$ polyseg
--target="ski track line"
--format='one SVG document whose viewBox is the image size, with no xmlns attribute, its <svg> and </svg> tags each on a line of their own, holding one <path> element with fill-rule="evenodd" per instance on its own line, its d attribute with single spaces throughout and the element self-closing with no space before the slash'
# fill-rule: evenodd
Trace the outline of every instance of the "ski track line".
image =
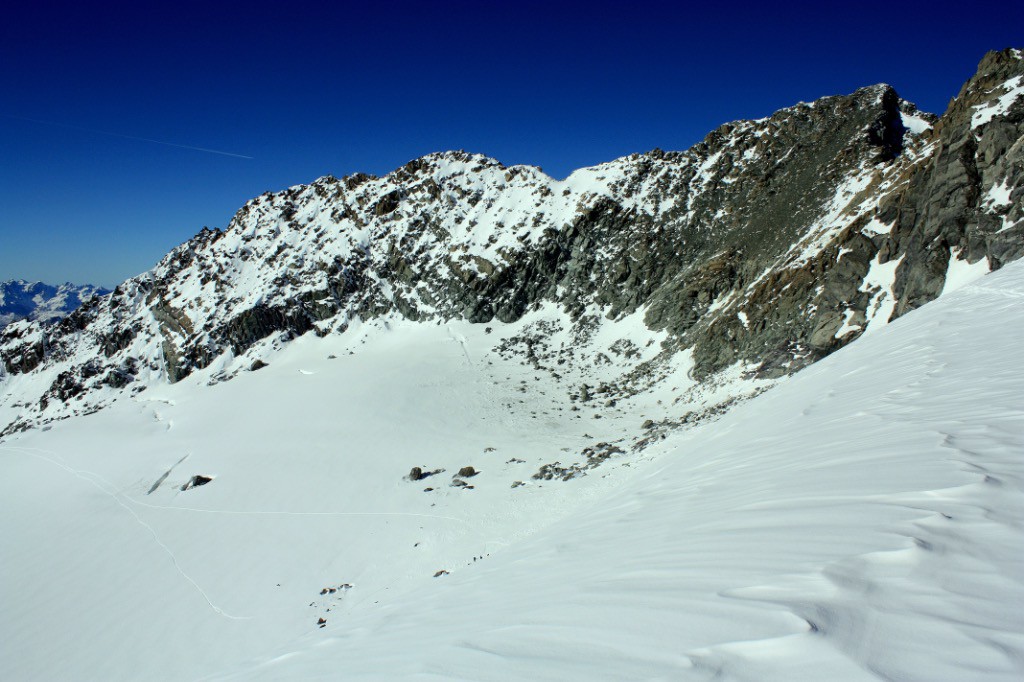
<svg viewBox="0 0 1024 682">
<path fill-rule="evenodd" d="M 222 510 L 160 505 L 150 504 L 125 495 L 125 499 L 137 505 L 155 509 L 198 513 L 231 515 L 274 516 L 278 515 L 283 516 L 395 516 L 429 518 L 452 521 L 469 524 L 466 520 L 454 517 L 406 512 L 366 512 L 292 511 L 252 510 Z"/>
<path fill-rule="evenodd" d="M 447 331 L 450 339 L 458 343 L 467 359 L 468 364 L 472 367 L 473 362 L 468 350 L 466 338 L 462 334 L 457 334 L 448 326 Z"/>
<path fill-rule="evenodd" d="M 198 591 L 214 612 L 225 618 L 233 620 L 251 620 L 253 616 L 239 616 L 231 614 L 216 605 L 198 583 L 181 568 L 176 557 L 167 545 L 162 542 L 153 528 L 139 517 L 136 512 L 118 498 L 116 493 L 112 493 L 90 476 L 94 476 L 110 485 L 110 482 L 91 472 L 74 469 L 70 466 L 25 448 L 2 446 L 0 449 L 22 453 L 50 463 L 58 467 L 80 479 L 89 483 L 108 496 L 131 515 L 137 523 L 147 529 L 156 543 L 170 558 L 174 567 L 180 575 Z"/>
<path fill-rule="evenodd" d="M 194 508 L 190 507 L 151 504 L 132 497 L 123 493 L 119 493 L 124 499 L 138 506 L 161 510 L 182 511 L 207 514 L 269 516 L 277 515 L 286 516 L 399 516 L 425 518 L 453 521 L 468 525 L 472 525 L 469 521 L 456 517 L 408 512 L 363 512 L 301 511 L 245 510 L 225 510 Z M 0 446 L 0 449 L 6 449 L 14 451 L 21 451 L 31 455 L 35 451 L 52 455 L 64 461 L 58 454 L 51 451 L 34 448 Z M 93 472 L 83 472 L 101 481 L 111 488 L 118 488 L 112 482 Z M 42 458 L 73 473 L 79 472 L 65 463 L 57 462 L 46 457 Z M 172 466 L 172 469 L 190 456 L 191 452 L 176 464 Z M 101 488 L 108 495 L 113 493 Z"/>
</svg>

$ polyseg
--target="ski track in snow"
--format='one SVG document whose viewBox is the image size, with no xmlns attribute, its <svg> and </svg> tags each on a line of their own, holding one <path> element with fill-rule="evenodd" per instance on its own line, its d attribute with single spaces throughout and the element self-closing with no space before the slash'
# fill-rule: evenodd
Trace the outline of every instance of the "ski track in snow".
<svg viewBox="0 0 1024 682">
<path fill-rule="evenodd" d="M 460 345 L 461 349 L 467 360 L 468 364 L 472 366 L 473 362 L 468 350 L 468 342 L 465 336 L 457 333 L 449 327 L 448 332 L 449 336 L 452 340 Z"/>
<path fill-rule="evenodd" d="M 215 604 L 203 588 L 189 575 L 182 568 L 173 552 L 160 538 L 154 529 L 137 515 L 138 514 L 121 500 L 116 493 L 112 492 L 98 481 L 115 488 L 109 481 L 95 473 L 76 469 L 62 462 L 39 453 L 45 453 L 59 458 L 58 454 L 44 450 L 6 446 L 0 446 L 0 449 L 23 454 L 45 461 L 90 484 L 109 497 L 119 506 L 129 513 L 135 521 L 149 532 L 155 542 L 169 557 L 175 569 L 203 598 L 214 612 L 220 616 L 232 620 L 251 620 L 251 616 L 240 616 L 231 614 Z"/>
<path fill-rule="evenodd" d="M 77 469 L 67 464 L 59 454 L 49 450 L 3 445 L 0 450 L 30 456 L 53 465 L 83 481 L 88 483 L 110 498 L 120 507 L 129 513 L 135 522 L 147 530 L 155 542 L 170 559 L 175 569 L 200 595 L 217 615 L 232 620 L 252 620 L 254 616 L 244 616 L 232 614 L 216 604 L 207 592 L 183 569 L 174 553 L 160 538 L 154 528 L 147 523 L 129 506 L 121 498 L 134 505 L 151 509 L 220 515 L 255 516 L 294 516 L 349 517 L 356 516 L 428 518 L 455 522 L 473 526 L 467 520 L 449 516 L 403 512 L 339 512 L 247 510 L 220 510 L 151 504 L 131 497 L 126 494 L 111 492 L 117 487 L 104 477 L 94 472 Z M 168 470 L 150 490 L 155 490 L 177 465 L 189 458 L 187 454 Z"/>
<path fill-rule="evenodd" d="M 389 516 L 427 518 L 459 522 L 464 524 L 471 525 L 468 521 L 456 517 L 406 512 L 347 512 L 325 511 L 294 511 L 209 509 L 164 505 L 154 505 L 125 495 L 126 499 L 136 505 L 155 509 L 210 514 L 249 516 L 334 516 L 340 517 L 349 516 Z"/>
<path fill-rule="evenodd" d="M 120 492 L 121 497 L 137 506 L 161 510 L 223 515 L 254 516 L 332 516 L 340 517 L 351 516 L 385 516 L 427 518 L 452 521 L 472 526 L 470 522 L 464 519 L 450 516 L 403 512 L 306 511 L 254 510 L 210 509 L 168 505 L 154 505 Z M 131 510 L 127 508 L 116 494 L 99 485 L 96 479 L 113 488 L 117 488 L 111 482 L 96 473 L 77 469 L 38 453 L 45 453 L 59 458 L 58 454 L 51 451 L 3 445 L 0 450 L 18 451 L 47 461 L 91 483 L 131 512 L 135 518 L 155 535 L 155 531 L 146 524 Z M 173 469 L 187 459 L 187 454 L 160 477 L 161 483 Z"/>
</svg>

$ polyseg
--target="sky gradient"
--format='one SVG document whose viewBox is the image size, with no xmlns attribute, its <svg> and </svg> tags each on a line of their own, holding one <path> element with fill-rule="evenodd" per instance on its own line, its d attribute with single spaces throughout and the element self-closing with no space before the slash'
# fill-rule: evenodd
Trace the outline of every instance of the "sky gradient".
<svg viewBox="0 0 1024 682">
<path fill-rule="evenodd" d="M 166 5 L 25 3 L 7 9 L 0 30 L 0 278 L 113 285 L 144 270 L 204 226 L 224 227 L 243 202 L 265 191 L 358 171 L 381 174 L 432 150 L 462 149 L 485 153 L 507 164 L 531 163 L 560 178 L 576 168 L 655 148 L 686 149 L 724 121 L 765 116 L 782 107 L 884 81 L 924 110 L 941 113 L 986 51 L 1024 44 L 1024 3 L 991 2 L 976 10 L 935 2 L 807 4 L 729 3 L 726 8 L 680 3 L 538 3 L 522 0 L 512 3 L 418 2 L 313 4 L 181 2 Z"/>
</svg>

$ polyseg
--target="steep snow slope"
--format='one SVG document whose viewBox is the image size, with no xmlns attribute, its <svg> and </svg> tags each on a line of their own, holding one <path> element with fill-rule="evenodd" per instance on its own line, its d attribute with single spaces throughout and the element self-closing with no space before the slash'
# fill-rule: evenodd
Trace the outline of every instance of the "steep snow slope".
<svg viewBox="0 0 1024 682">
<path fill-rule="evenodd" d="M 0 527 L 6 548 L 0 600 L 0 663 L 10 679 L 384 678 L 545 679 L 725 678 L 730 679 L 1016 679 L 1024 670 L 1022 480 L 1024 389 L 1019 338 L 1024 326 L 1024 267 L 1014 264 L 916 311 L 728 413 L 717 422 L 670 435 L 629 458 L 618 454 L 570 481 L 532 479 L 543 464 L 584 460 L 586 449 L 641 431 L 637 418 L 678 392 L 663 388 L 633 397 L 629 405 L 574 411 L 546 375 L 490 349 L 502 342 L 476 325 L 361 325 L 340 336 L 302 338 L 269 357 L 270 366 L 209 388 L 200 375 L 96 413 L 10 437 L 0 447 Z M 416 482 L 403 478 L 412 466 L 447 470 Z M 459 488 L 452 482 L 463 465 L 481 471 Z M 196 474 L 213 480 L 182 491 Z"/>
<path fill-rule="evenodd" d="M 1018 680 L 1024 672 L 1024 387 L 1020 336 L 1024 329 L 1024 266 L 1013 265 L 914 313 L 731 412 L 716 424 L 695 429 L 674 442 L 677 449 L 643 466 L 634 477 L 563 519 L 480 563 L 455 572 L 433 587 L 372 611 L 357 609 L 229 678 L 381 679 L 774 679 Z"/>
</svg>

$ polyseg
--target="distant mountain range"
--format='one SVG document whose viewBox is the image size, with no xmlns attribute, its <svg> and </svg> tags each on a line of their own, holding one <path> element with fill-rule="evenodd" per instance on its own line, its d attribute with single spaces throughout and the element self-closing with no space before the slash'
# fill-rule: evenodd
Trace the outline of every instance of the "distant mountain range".
<svg viewBox="0 0 1024 682">
<path fill-rule="evenodd" d="M 90 285 L 76 285 L 69 283 L 51 285 L 40 282 L 28 282 L 24 280 L 11 280 L 0 283 L 0 328 L 17 320 L 26 319 L 47 322 L 63 317 L 91 298 L 108 294 L 110 290 Z"/>
</svg>

